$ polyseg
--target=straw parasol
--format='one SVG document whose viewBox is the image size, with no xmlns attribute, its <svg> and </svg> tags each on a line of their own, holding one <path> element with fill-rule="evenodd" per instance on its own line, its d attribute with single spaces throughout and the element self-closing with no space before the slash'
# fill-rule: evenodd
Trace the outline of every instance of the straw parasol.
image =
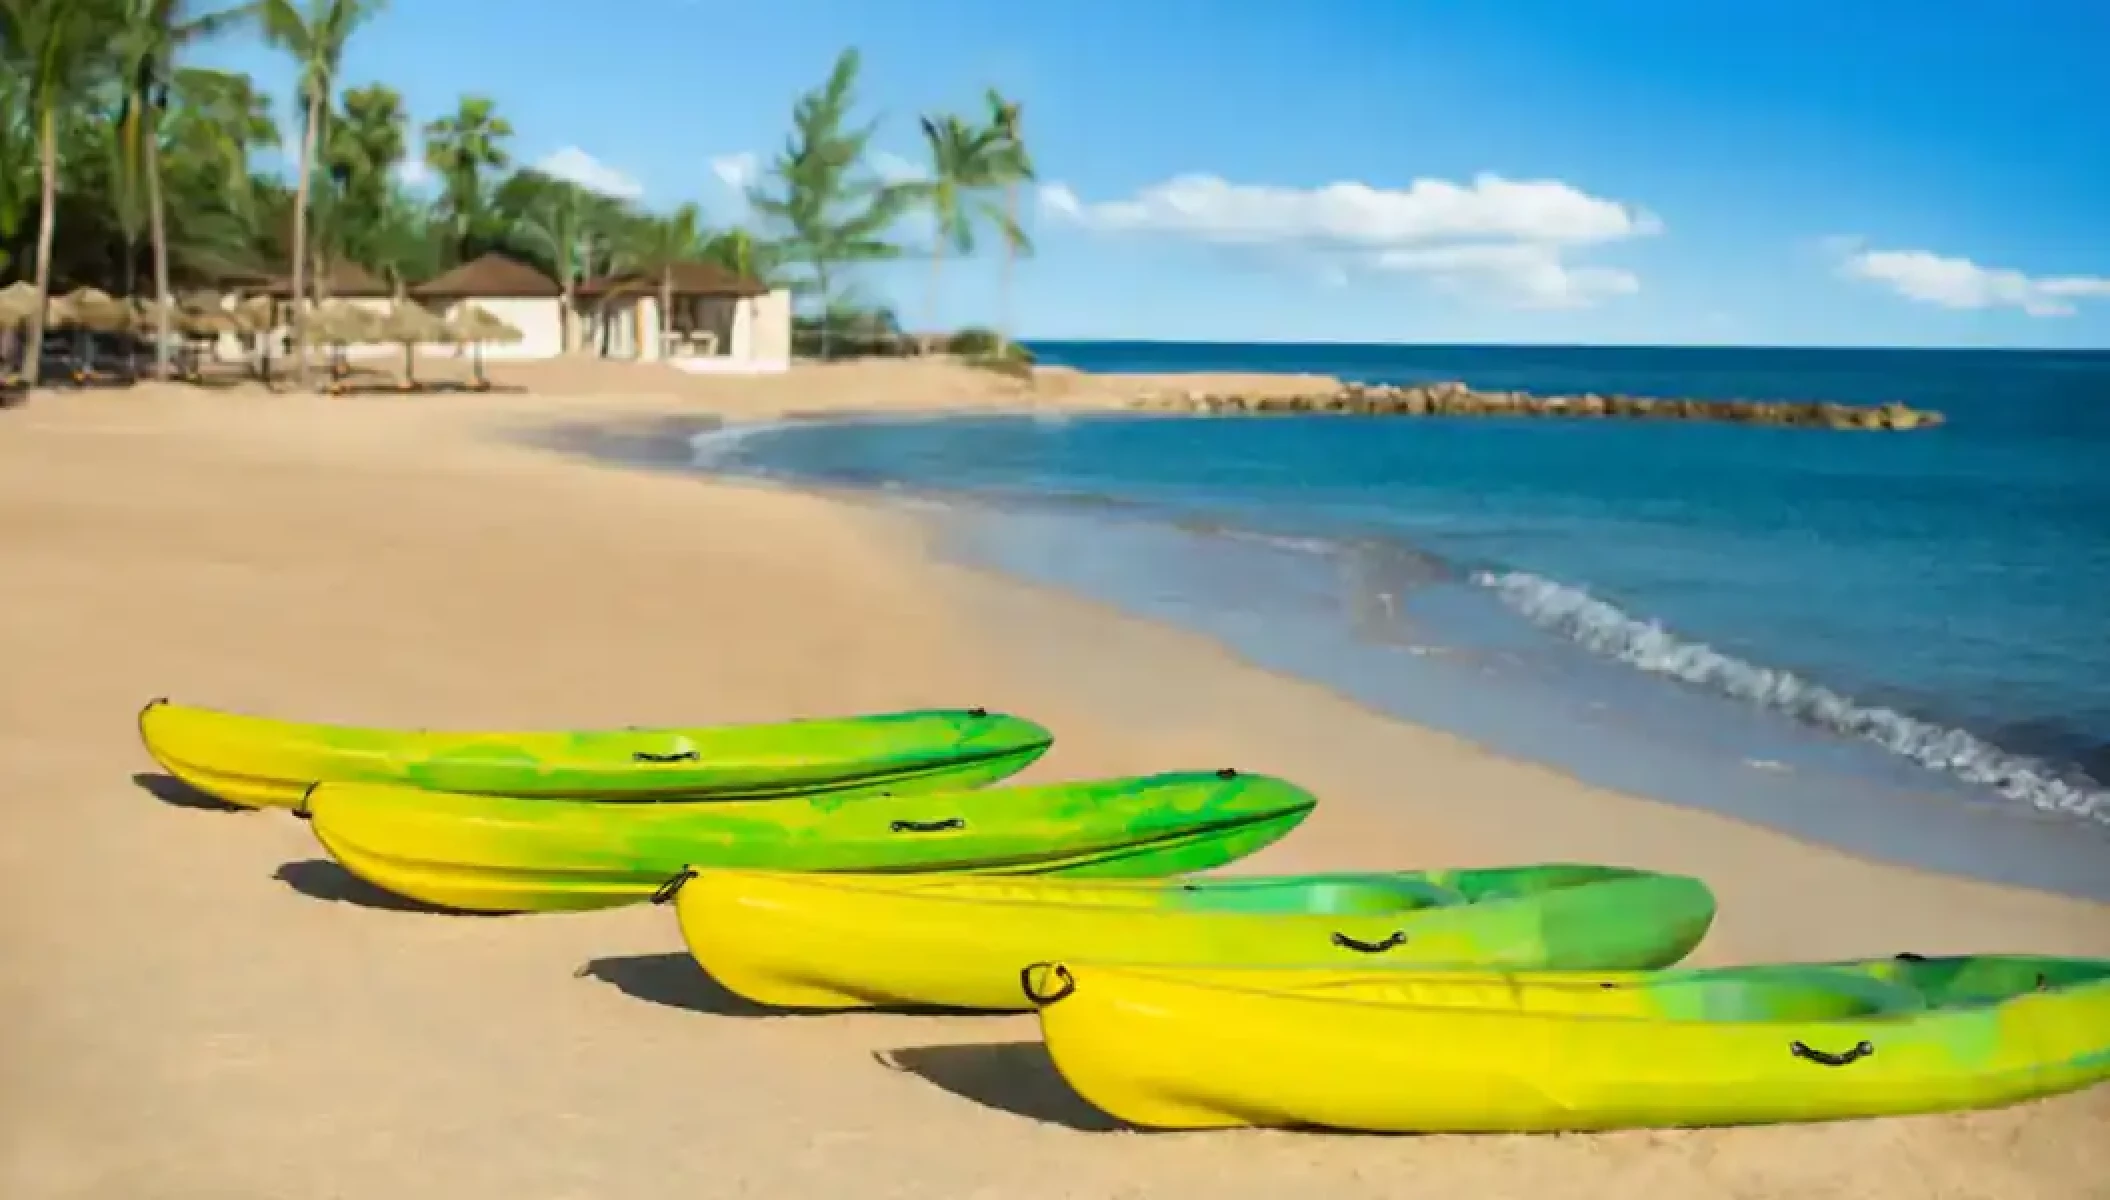
<svg viewBox="0 0 2110 1200">
<path fill-rule="evenodd" d="M 398 299 L 378 322 L 379 335 L 386 340 L 400 343 L 404 349 L 404 377 L 401 386 L 405 391 L 415 389 L 415 354 L 418 343 L 452 341 L 453 333 L 448 324 L 414 301 Z"/>
<path fill-rule="evenodd" d="M 343 358 L 342 349 L 349 344 L 374 342 L 384 340 L 379 316 L 370 310 L 333 296 L 316 306 L 303 325 L 303 341 L 306 346 L 325 345 L 332 348 L 331 371 L 333 378 L 340 378 L 349 371 Z"/>
<path fill-rule="evenodd" d="M 175 328 L 182 320 L 182 309 L 173 299 L 165 305 L 159 300 L 135 297 L 125 304 L 128 314 L 129 327 L 137 334 L 150 337 L 158 334 L 162 312 L 165 306 L 171 328 Z"/>
<path fill-rule="evenodd" d="M 235 315 L 217 307 L 205 308 L 192 307 L 180 310 L 176 315 L 179 328 L 186 337 L 204 339 L 242 332 L 243 326 Z"/>
<path fill-rule="evenodd" d="M 277 302 L 269 295 L 253 295 L 241 301 L 232 312 L 244 332 L 259 335 L 271 332 L 277 324 Z"/>
<path fill-rule="evenodd" d="M 479 389 L 489 387 L 484 375 L 481 353 L 484 343 L 510 344 L 520 342 L 523 336 L 519 329 L 481 307 L 466 303 L 456 311 L 450 324 L 456 339 L 471 345 L 475 384 Z"/>
<path fill-rule="evenodd" d="M 338 298 L 322 301 L 310 314 L 304 328 L 304 341 L 311 345 L 343 346 L 353 343 L 382 340 L 379 317 L 369 310 Z"/>
<path fill-rule="evenodd" d="M 71 326 L 95 333 L 123 332 L 130 327 L 132 316 L 129 305 L 92 286 L 84 286 L 53 301 L 50 319 L 55 326 Z"/>
<path fill-rule="evenodd" d="M 0 329 L 27 323 L 36 312 L 39 293 L 34 285 L 25 281 L 19 281 L 0 291 Z"/>
</svg>

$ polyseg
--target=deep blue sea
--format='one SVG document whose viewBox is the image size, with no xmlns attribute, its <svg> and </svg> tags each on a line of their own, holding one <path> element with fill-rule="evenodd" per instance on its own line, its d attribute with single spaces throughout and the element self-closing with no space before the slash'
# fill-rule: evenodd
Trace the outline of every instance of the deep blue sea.
<svg viewBox="0 0 2110 1200">
<path fill-rule="evenodd" d="M 994 418 L 799 424 L 701 439 L 697 461 L 709 469 L 876 488 L 935 502 L 962 556 L 1210 633 L 1262 665 L 1319 679 L 1360 701 L 1621 788 L 1722 811 L 1883 858 L 2110 899 L 2110 352 L 1230 345 L 1035 342 L 1041 360 L 1097 371 L 1306 371 L 1377 383 L 1458 379 L 1485 390 L 1906 403 L 1947 412 L 1945 428 L 1899 435 L 1675 423 L 1339 416 Z"/>
</svg>

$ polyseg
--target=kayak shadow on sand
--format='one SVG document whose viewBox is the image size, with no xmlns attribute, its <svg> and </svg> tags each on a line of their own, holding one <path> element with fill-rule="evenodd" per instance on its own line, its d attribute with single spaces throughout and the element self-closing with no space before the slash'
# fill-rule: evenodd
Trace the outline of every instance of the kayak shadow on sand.
<svg viewBox="0 0 2110 1200">
<path fill-rule="evenodd" d="M 919 1007 L 881 1007 L 850 1010 L 787 1008 L 759 1004 L 733 993 L 708 973 L 687 952 L 617 956 L 593 959 L 574 971 L 575 978 L 593 978 L 613 986 L 628 996 L 660 1005 L 718 1016 L 746 1018 L 770 1018 L 868 1015 L 872 1014 L 928 1017 L 949 1016 L 1004 1016 L 1013 1014 L 968 1010 Z"/>
<path fill-rule="evenodd" d="M 171 775 L 155 772 L 139 772 L 130 776 L 134 785 L 168 806 L 212 812 L 239 813 L 258 811 L 221 800 L 199 790 Z"/>
<path fill-rule="evenodd" d="M 311 859 L 282 864 L 274 873 L 274 878 L 308 898 L 385 911 L 472 918 L 480 918 L 512 915 L 449 909 L 427 904 L 391 893 L 356 877 L 339 864 L 327 859 Z"/>
<path fill-rule="evenodd" d="M 914 1075 L 942 1090 L 983 1107 L 1081 1132 L 1141 1132 L 1096 1108 L 1077 1095 L 1059 1074 L 1043 1043 L 1036 1041 L 926 1045 L 875 1052 L 874 1058 L 889 1070 Z"/>
</svg>

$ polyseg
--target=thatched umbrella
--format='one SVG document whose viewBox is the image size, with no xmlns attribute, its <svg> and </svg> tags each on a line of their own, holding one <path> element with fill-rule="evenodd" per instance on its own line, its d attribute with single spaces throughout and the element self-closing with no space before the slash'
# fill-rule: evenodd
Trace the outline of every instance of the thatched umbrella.
<svg viewBox="0 0 2110 1200">
<path fill-rule="evenodd" d="M 51 301 L 48 320 L 52 327 L 77 329 L 82 332 L 75 363 L 74 380 L 83 383 L 93 368 L 96 359 L 94 335 L 100 333 L 120 333 L 130 329 L 131 313 L 129 305 L 92 286 L 85 286 Z"/>
<path fill-rule="evenodd" d="M 274 298 L 267 295 L 254 295 L 242 300 L 231 310 L 244 331 L 253 334 L 269 333 L 277 325 L 277 303 Z"/>
<path fill-rule="evenodd" d="M 456 339 L 471 345 L 475 385 L 479 390 L 489 387 L 484 375 L 481 353 L 484 343 L 512 344 L 521 341 L 523 336 L 519 329 L 481 307 L 471 304 L 465 304 L 455 312 L 449 324 Z"/>
<path fill-rule="evenodd" d="M 447 323 L 416 302 L 398 299 L 378 322 L 380 334 L 387 340 L 401 344 L 405 352 L 403 390 L 411 390 L 417 387 L 415 376 L 415 354 L 418 343 L 451 341 L 452 331 Z"/>
<path fill-rule="evenodd" d="M 244 328 L 234 314 L 219 306 L 215 297 L 198 296 L 176 306 L 172 314 L 171 326 L 182 339 L 180 372 L 183 377 L 194 381 L 202 377 L 202 368 L 209 351 L 209 344 L 217 342 L 223 336 L 242 333 Z"/>
<path fill-rule="evenodd" d="M 197 339 L 216 339 L 223 336 L 242 332 L 244 327 L 234 314 L 218 307 L 204 308 L 191 307 L 179 310 L 176 316 L 178 327 L 184 336 Z"/>
<path fill-rule="evenodd" d="M 252 295 L 238 302 L 230 314 L 242 334 L 252 339 L 257 376 L 268 386 L 271 382 L 271 368 L 274 333 L 277 327 L 277 303 L 273 297 L 266 295 Z"/>
<path fill-rule="evenodd" d="M 18 282 L 0 290 L 0 381 L 12 380 L 14 376 L 14 359 L 26 354 L 26 346 L 21 343 L 22 336 L 19 327 L 28 323 L 37 311 L 39 294 L 34 285 L 26 282 Z"/>
<path fill-rule="evenodd" d="M 96 333 L 113 333 L 125 331 L 130 327 L 132 315 L 129 305 L 92 286 L 85 286 L 52 301 L 52 323 L 56 326 L 70 326 Z"/>
<path fill-rule="evenodd" d="M 331 368 L 333 377 L 342 377 L 349 369 L 343 358 L 343 350 L 347 345 L 383 340 L 378 316 L 369 310 L 338 298 L 330 298 L 317 305 L 304 322 L 303 340 L 306 345 L 326 345 L 333 349 Z"/>
<path fill-rule="evenodd" d="M 17 282 L 0 291 L 0 328 L 8 328 L 28 322 L 35 313 L 38 301 L 38 291 L 33 284 L 26 282 Z"/>
</svg>

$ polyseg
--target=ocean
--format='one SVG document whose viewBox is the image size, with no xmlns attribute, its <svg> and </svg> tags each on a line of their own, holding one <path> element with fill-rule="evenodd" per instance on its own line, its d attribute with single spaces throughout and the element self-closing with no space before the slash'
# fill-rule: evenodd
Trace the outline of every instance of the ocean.
<svg viewBox="0 0 2110 1200">
<path fill-rule="evenodd" d="M 1378 384 L 1457 379 L 1486 390 L 1908 404 L 1945 411 L 1947 426 L 1914 433 L 1855 433 L 1667 422 L 1297 415 L 1187 419 L 1134 415 L 803 422 L 698 437 L 692 462 L 700 469 L 873 490 L 928 511 L 962 558 L 1205 632 L 1257 664 L 1321 681 L 1357 701 L 1613 787 L 1714 810 L 1885 860 L 2110 900 L 2110 352 L 1034 343 L 1042 361 L 1097 371 L 1305 371 Z"/>
</svg>

